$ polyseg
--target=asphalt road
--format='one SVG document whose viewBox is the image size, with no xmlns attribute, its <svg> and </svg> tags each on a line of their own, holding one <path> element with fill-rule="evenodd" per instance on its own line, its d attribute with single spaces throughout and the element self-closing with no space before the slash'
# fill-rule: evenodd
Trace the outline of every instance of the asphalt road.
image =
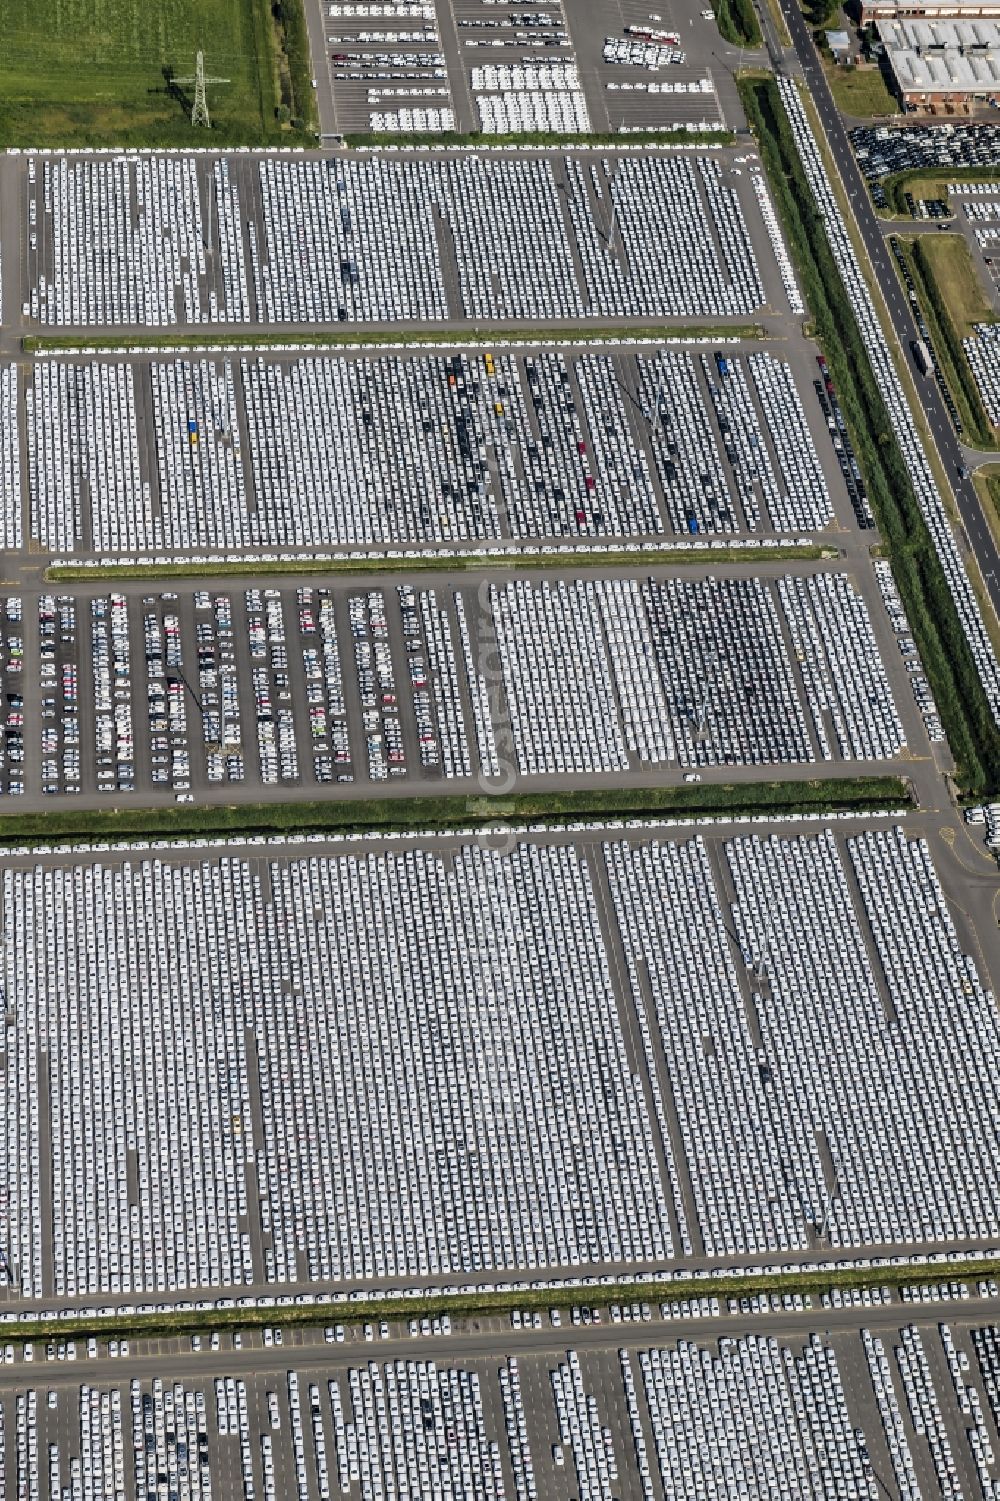
<svg viewBox="0 0 1000 1501">
<path fill-rule="evenodd" d="M 903 295 L 892 256 L 850 146 L 848 134 L 825 77 L 808 28 L 796 0 L 780 0 L 799 63 L 817 109 L 829 147 L 850 200 L 854 216 L 898 339 L 909 358 L 909 342 L 919 337 L 907 299 Z M 965 535 L 982 572 L 995 611 L 1000 617 L 1000 553 L 990 532 L 971 478 L 962 481 L 957 473 L 965 458 L 935 381 L 916 377 L 918 392 L 924 415 L 956 498 Z"/>
</svg>

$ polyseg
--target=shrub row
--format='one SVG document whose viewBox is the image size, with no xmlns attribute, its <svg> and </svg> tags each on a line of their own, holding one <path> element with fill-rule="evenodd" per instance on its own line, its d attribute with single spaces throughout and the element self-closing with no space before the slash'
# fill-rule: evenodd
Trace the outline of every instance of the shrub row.
<svg viewBox="0 0 1000 1501">
<path fill-rule="evenodd" d="M 716 23 L 721 36 L 733 45 L 744 47 L 760 47 L 762 40 L 758 19 L 751 0 L 713 0 Z"/>
<path fill-rule="evenodd" d="M 400 1320 L 446 1314 L 455 1319 L 495 1318 L 516 1310 L 559 1310 L 641 1302 L 660 1303 L 715 1296 L 719 1298 L 801 1294 L 819 1297 L 836 1289 L 896 1288 L 994 1278 L 1000 1273 L 1000 1262 L 991 1257 L 970 1257 L 964 1260 L 915 1265 L 847 1266 L 818 1271 L 788 1271 L 708 1277 L 652 1277 L 643 1281 L 562 1288 L 517 1287 L 500 1292 L 461 1292 L 419 1296 L 371 1295 L 364 1301 L 317 1304 L 287 1304 L 268 1307 L 188 1309 L 174 1313 L 96 1315 L 87 1311 L 72 1319 L 38 1319 L 0 1324 L 0 1337 L 6 1340 L 77 1339 L 90 1336 L 143 1338 L 172 1337 L 230 1329 L 245 1330 L 267 1326 L 296 1327 Z"/>
<path fill-rule="evenodd" d="M 560 822 L 621 817 L 767 815 L 844 810 L 871 812 L 891 810 L 910 801 L 907 785 L 899 776 L 875 776 L 767 783 L 709 784 L 511 795 L 447 795 L 252 804 L 169 806 L 156 808 L 82 809 L 0 816 L 0 843 L 61 843 L 139 837 L 180 838 L 204 835 L 293 835 L 320 832 L 441 830 L 530 821 Z"/>
</svg>

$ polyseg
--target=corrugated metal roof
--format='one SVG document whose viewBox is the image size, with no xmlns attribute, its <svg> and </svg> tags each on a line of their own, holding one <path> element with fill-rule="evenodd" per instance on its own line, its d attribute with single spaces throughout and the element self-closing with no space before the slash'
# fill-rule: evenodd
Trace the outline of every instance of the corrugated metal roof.
<svg viewBox="0 0 1000 1501">
<path fill-rule="evenodd" d="M 915 19 L 879 20 L 878 31 L 894 73 L 902 89 L 921 89 L 934 92 L 1000 92 L 1000 22 L 987 19 L 971 21 Z"/>
</svg>

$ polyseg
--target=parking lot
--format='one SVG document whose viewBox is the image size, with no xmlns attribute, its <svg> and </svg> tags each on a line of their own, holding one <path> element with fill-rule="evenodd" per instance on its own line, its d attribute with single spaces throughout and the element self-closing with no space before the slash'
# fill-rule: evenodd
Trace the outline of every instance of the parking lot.
<svg viewBox="0 0 1000 1501">
<path fill-rule="evenodd" d="M 828 372 L 801 334 L 802 297 L 752 150 L 9 157 L 0 162 L 0 201 L 13 184 L 24 223 L 0 215 L 4 277 L 0 380 L 0 803 L 9 811 L 160 807 L 455 792 L 456 822 L 481 794 L 906 772 L 926 810 L 873 818 L 399 835 L 0 852 L 0 1310 L 336 1294 L 381 1288 L 763 1265 L 980 1247 L 995 1238 L 1000 1147 L 994 1102 L 1000 1040 L 994 993 L 995 868 L 944 811 L 942 730 L 887 563 L 870 564 L 871 519 Z M 905 1497 L 1000 1493 L 996 1287 L 933 1314 L 895 1299 L 731 1305 L 706 1297 L 623 1313 L 602 1288 L 601 1314 L 384 1326 L 247 1335 L 7 1352 L 0 1333 L 0 1492 L 41 1496 L 512 1498 Z M 323 4 L 340 128 L 624 129 L 694 119 L 735 66 L 706 17 L 592 3 L 515 14 L 471 0 L 436 9 Z M 18 358 L 13 341 L 27 330 L 380 330 L 454 324 L 457 347 Z M 819 539 L 823 559 L 646 567 L 409 567 L 407 552 L 467 544 L 631 543 Z M 42 583 L 44 560 L 354 551 L 399 549 L 398 573 Z M 568 325 L 574 336 L 611 319 L 622 343 L 459 348 L 463 325 Z M 760 320 L 767 340 L 626 344 L 643 320 Z"/>
<path fill-rule="evenodd" d="M 1000 1029 L 967 917 L 948 905 L 926 842 L 880 822 L 834 834 L 788 824 L 778 833 L 530 835 L 500 847 L 450 837 L 302 845 L 266 854 L 251 847 L 4 859 L 3 908 L 19 942 L 5 947 L 4 1112 L 0 1121 L 5 1282 L 16 1301 L 291 1285 L 313 1289 L 403 1278 L 454 1279 L 497 1272 L 662 1265 L 666 1260 L 977 1244 L 992 1234 L 997 1165 L 991 1081 L 1000 1058 Z M 988 906 L 985 886 L 963 897 Z"/>
<path fill-rule="evenodd" d="M 587 540 L 748 536 L 793 538 L 847 529 L 856 523 L 841 467 L 845 451 L 822 388 L 820 368 L 805 347 L 779 355 L 758 342 L 730 346 L 501 350 L 419 353 L 39 361 L 22 387 L 26 452 L 26 505 L 16 506 L 19 471 L 10 485 L 7 527 L 55 556 L 169 555 L 429 546 L 501 541 L 587 544 Z"/>
<path fill-rule="evenodd" d="M 202 800 L 231 801 L 485 788 L 501 776 L 510 784 L 572 786 L 585 776 L 639 786 L 780 765 L 783 775 L 806 775 L 811 765 L 904 765 L 911 754 L 926 754 L 930 722 L 920 717 L 911 638 L 891 628 L 879 595 L 838 564 L 759 564 L 750 576 L 742 565 L 616 570 L 615 575 L 448 573 L 272 582 L 228 578 L 165 589 L 131 580 L 114 590 L 57 586 L 0 598 L 0 795 L 26 810 L 71 799 L 82 806 Z"/>
<path fill-rule="evenodd" d="M 631 0 L 624 6 L 596 0 L 570 8 L 557 0 L 544 0 L 532 10 L 493 5 L 487 0 L 456 0 L 442 8 L 415 3 L 390 8 L 367 4 L 318 4 L 313 35 L 324 39 L 326 58 L 315 62 L 321 96 L 329 95 L 328 129 L 346 133 L 452 130 L 490 134 L 544 130 L 596 132 L 739 126 L 743 119 L 727 67 L 730 49 L 721 41 L 709 8 L 686 4 L 653 13 Z"/>
<path fill-rule="evenodd" d="M 0 1454 L 10 1492 L 33 1500 L 66 1486 L 86 1501 L 110 1494 L 145 1494 L 160 1474 L 180 1498 L 222 1498 L 434 1495 L 441 1498 L 650 1501 L 663 1493 L 687 1501 L 723 1500 L 735 1494 L 803 1498 L 990 1494 L 996 1470 L 995 1327 L 985 1305 L 979 1317 L 967 1309 L 942 1310 L 943 1323 L 907 1322 L 898 1308 L 826 1315 L 834 1329 L 820 1333 L 816 1312 L 752 1323 L 709 1319 L 707 1328 L 662 1324 L 657 1307 L 640 1330 L 555 1330 L 544 1313 L 541 1330 L 528 1334 L 471 1333 L 466 1324 L 430 1351 L 390 1330 L 391 1345 L 295 1345 L 243 1348 L 170 1355 L 176 1374 L 164 1376 L 147 1350 L 130 1351 L 129 1378 L 103 1350 L 88 1361 L 81 1344 L 74 1363 L 25 1367 L 15 1390 L 11 1372 L 0 1371 Z"/>
<path fill-rule="evenodd" d="M 948 168 L 995 167 L 1000 139 L 1000 126 L 987 121 L 971 123 L 954 121 L 943 127 L 936 125 L 909 125 L 897 128 L 882 126 L 857 126 L 850 133 L 852 146 L 871 188 L 876 205 L 882 207 L 885 201 L 878 185 L 881 179 L 897 173 L 925 168 Z"/>
<path fill-rule="evenodd" d="M 8 161 L 4 176 L 28 227 L 19 303 L 11 311 L 39 326 L 80 328 L 226 325 L 419 324 L 472 320 L 523 322 L 620 318 L 744 319 L 766 303 L 780 314 L 790 307 L 758 196 L 758 167 L 732 148 L 696 153 L 645 148 L 637 151 L 504 153 L 492 158 L 469 152 L 211 157 L 27 157 Z"/>
</svg>

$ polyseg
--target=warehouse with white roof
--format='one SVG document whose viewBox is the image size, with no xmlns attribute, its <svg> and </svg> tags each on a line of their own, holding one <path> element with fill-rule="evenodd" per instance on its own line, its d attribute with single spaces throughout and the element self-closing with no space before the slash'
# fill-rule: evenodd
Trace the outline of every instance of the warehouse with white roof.
<svg viewBox="0 0 1000 1501">
<path fill-rule="evenodd" d="M 917 109 L 964 111 L 979 105 L 1000 100 L 1000 23 L 996 19 L 941 19 L 879 20 L 878 33 L 903 103 Z"/>
<path fill-rule="evenodd" d="M 861 0 L 861 21 L 863 25 L 886 20 L 928 19 L 933 20 L 992 18 L 1000 19 L 1000 0 Z"/>
</svg>

